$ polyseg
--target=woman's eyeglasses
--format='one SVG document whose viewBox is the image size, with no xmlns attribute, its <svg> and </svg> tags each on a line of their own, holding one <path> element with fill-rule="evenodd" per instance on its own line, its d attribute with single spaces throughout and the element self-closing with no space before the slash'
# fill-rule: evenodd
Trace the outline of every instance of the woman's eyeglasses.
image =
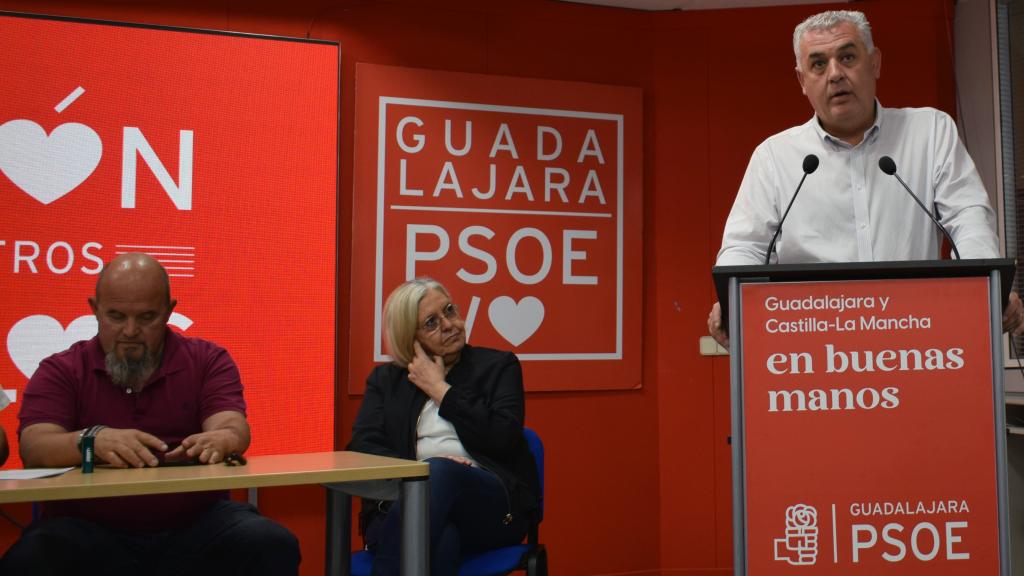
<svg viewBox="0 0 1024 576">
<path fill-rule="evenodd" d="M 453 303 L 449 302 L 441 311 L 441 316 L 433 315 L 429 316 L 424 322 L 420 328 L 427 334 L 431 334 L 437 331 L 441 326 L 441 319 L 442 317 L 450 322 L 455 319 L 459 318 L 459 312 L 457 306 Z"/>
</svg>

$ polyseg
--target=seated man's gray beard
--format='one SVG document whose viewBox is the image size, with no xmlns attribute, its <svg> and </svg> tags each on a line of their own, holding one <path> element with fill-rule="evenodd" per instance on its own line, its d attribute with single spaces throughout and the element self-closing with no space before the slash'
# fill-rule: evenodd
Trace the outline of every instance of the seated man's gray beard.
<svg viewBox="0 0 1024 576">
<path fill-rule="evenodd" d="M 114 350 L 105 355 L 105 363 L 106 369 L 113 383 L 121 387 L 129 387 L 136 389 L 142 386 L 154 372 L 160 361 L 145 348 L 139 358 L 118 358 Z"/>
</svg>

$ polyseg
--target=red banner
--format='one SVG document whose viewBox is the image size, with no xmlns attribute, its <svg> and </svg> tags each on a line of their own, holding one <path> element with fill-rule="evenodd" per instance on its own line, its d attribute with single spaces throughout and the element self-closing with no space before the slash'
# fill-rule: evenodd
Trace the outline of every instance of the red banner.
<svg viewBox="0 0 1024 576">
<path fill-rule="evenodd" d="M 783 574 L 832 574 L 967 575 L 999 573 L 995 446 L 987 279 L 945 279 L 777 284 L 747 284 L 742 287 L 743 323 L 743 397 L 748 574 Z"/>
<path fill-rule="evenodd" d="M 629 88 L 360 65 L 357 70 L 356 184 L 353 235 L 352 323 L 350 389 L 358 394 L 373 363 L 386 361 L 379 313 L 390 290 L 408 278 L 432 275 L 446 285 L 463 312 L 471 343 L 514 351 L 524 363 L 529 390 L 632 388 L 640 385 L 641 250 L 641 93 Z"/>
<path fill-rule="evenodd" d="M 254 454 L 332 449 L 338 112 L 338 46 L 332 44 L 3 15 L 0 19 L 0 53 L 4 62 L 4 96 L 0 101 L 0 278 L 4 297 L 0 309 L 0 331 L 5 353 L 0 355 L 0 385 L 16 400 L 41 359 L 97 332 L 87 302 L 102 264 L 125 251 L 149 252 L 166 266 L 178 305 L 170 323 L 188 335 L 211 339 L 225 347 L 239 364 L 248 402 Z M 11 433 L 17 426 L 18 402 L 0 414 L 0 423 Z"/>
<path fill-rule="evenodd" d="M 994 409 L 987 278 L 867 281 L 743 285 L 743 392 L 748 574 L 978 575 L 999 573 L 999 546 Z"/>
</svg>

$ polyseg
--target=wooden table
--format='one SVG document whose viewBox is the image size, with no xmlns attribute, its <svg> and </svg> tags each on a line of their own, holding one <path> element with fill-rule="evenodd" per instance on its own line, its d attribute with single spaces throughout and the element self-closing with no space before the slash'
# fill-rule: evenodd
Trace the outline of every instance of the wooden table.
<svg viewBox="0 0 1024 576">
<path fill-rule="evenodd" d="M 348 572 L 348 557 L 350 545 L 350 515 L 340 515 L 348 506 L 349 497 L 336 495 L 337 490 L 361 494 L 382 493 L 393 489 L 403 501 L 402 549 L 402 574 L 424 576 L 429 573 L 427 511 L 427 479 L 429 467 L 427 463 L 340 451 L 251 457 L 245 466 L 206 465 L 127 469 L 97 468 L 93 474 L 83 474 L 78 468 L 59 476 L 32 480 L 0 480 L 0 503 L 60 500 L 309 484 L 328 484 L 327 537 L 327 560 L 324 572 L 329 576 Z"/>
</svg>

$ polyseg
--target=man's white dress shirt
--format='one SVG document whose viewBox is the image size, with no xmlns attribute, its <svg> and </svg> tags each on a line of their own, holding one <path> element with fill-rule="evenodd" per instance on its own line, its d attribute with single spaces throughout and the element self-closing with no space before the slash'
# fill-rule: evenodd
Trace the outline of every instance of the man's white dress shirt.
<svg viewBox="0 0 1024 576">
<path fill-rule="evenodd" d="M 803 160 L 807 154 L 817 154 L 820 163 L 816 171 L 808 176 L 785 221 L 772 262 L 787 263 L 924 260 L 940 258 L 941 233 L 896 180 L 879 169 L 878 161 L 884 155 L 894 159 L 898 172 L 926 207 L 937 210 L 936 215 L 952 236 L 963 258 L 997 258 L 999 254 L 994 213 L 975 167 L 959 138 L 954 122 L 946 113 L 930 108 L 887 109 L 876 103 L 876 121 L 856 147 L 828 135 L 814 117 L 804 124 L 771 136 L 755 149 L 726 224 L 717 265 L 763 264 L 768 244 L 803 173 Z"/>
</svg>

